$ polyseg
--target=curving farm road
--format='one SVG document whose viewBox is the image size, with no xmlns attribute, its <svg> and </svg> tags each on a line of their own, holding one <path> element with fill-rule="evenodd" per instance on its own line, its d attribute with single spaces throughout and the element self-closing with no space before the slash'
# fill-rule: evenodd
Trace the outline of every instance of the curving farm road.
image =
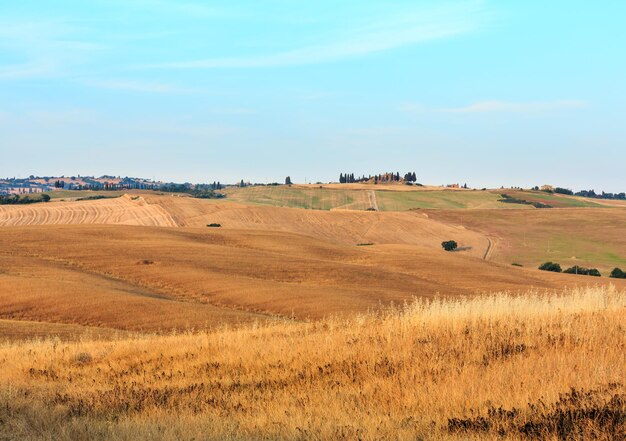
<svg viewBox="0 0 626 441">
<path fill-rule="evenodd" d="M 372 190 L 367 190 L 368 195 L 370 203 L 371 208 L 375 210 L 375 211 L 379 211 L 379 207 L 378 206 L 375 192 Z"/>
</svg>

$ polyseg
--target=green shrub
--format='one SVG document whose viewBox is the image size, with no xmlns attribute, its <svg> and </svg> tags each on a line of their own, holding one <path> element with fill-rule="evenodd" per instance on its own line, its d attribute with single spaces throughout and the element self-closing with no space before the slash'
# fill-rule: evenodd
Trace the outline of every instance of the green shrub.
<svg viewBox="0 0 626 441">
<path fill-rule="evenodd" d="M 626 272 L 625 272 L 619 268 L 614 268 L 611 273 L 610 276 L 612 278 L 626 279 Z"/>
<path fill-rule="evenodd" d="M 572 195 L 574 194 L 572 190 L 564 188 L 558 187 L 554 189 L 554 193 L 568 195 Z"/>
<path fill-rule="evenodd" d="M 16 194 L 10 195 L 0 195 L 0 205 L 26 204 L 45 202 L 50 201 L 50 196 L 46 194 L 40 194 L 38 195 L 34 194 L 26 195 L 20 195 Z"/>
<path fill-rule="evenodd" d="M 209 223 L 211 224 L 207 224 L 207 227 L 217 228 L 221 227 L 221 224 L 217 223 Z"/>
<path fill-rule="evenodd" d="M 586 275 L 588 276 L 601 277 L 600 273 L 597 269 L 593 268 L 587 268 L 581 267 L 576 265 L 572 267 L 565 270 L 564 273 L 571 274 Z"/>
<path fill-rule="evenodd" d="M 113 195 L 114 196 L 106 195 L 90 195 L 92 196 L 80 197 L 82 198 L 77 198 L 76 201 L 84 201 L 97 200 L 111 198 L 117 198 L 121 196 L 117 196 Z M 139 197 L 135 196 L 130 199 L 135 200 Z"/>
<path fill-rule="evenodd" d="M 562 272 L 561 266 L 557 263 L 551 262 L 546 262 L 541 265 L 540 265 L 538 269 L 543 271 L 558 272 Z"/>
<path fill-rule="evenodd" d="M 458 248 L 458 246 L 457 242 L 453 240 L 448 240 L 450 241 L 445 241 L 441 243 L 442 248 L 446 251 L 453 251 Z"/>
<path fill-rule="evenodd" d="M 498 200 L 498 202 L 516 204 L 531 205 L 537 208 L 553 208 L 550 205 L 539 202 L 534 202 L 521 199 L 515 198 L 507 194 L 501 194 L 502 198 Z"/>
</svg>

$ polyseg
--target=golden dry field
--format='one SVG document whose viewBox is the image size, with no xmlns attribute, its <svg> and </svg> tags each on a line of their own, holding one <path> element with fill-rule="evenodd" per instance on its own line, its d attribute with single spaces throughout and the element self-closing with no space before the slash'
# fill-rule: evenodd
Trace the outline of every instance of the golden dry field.
<svg viewBox="0 0 626 441">
<path fill-rule="evenodd" d="M 250 202 L 235 198 L 213 200 L 137 191 L 114 198 L 82 200 L 69 194 L 45 203 L 0 208 L 0 439 L 588 439 L 613 439 L 624 432 L 624 372 L 626 280 L 541 272 L 536 265 L 547 260 L 598 267 L 606 274 L 626 257 L 625 210 L 617 205 L 543 209 L 515 206 L 479 208 L 498 193 L 394 188 L 375 191 L 357 188 L 366 204 L 394 206 L 400 211 L 371 211 L 360 207 L 317 210 Z M 457 240 L 460 249 L 452 253 L 441 250 L 442 240 Z M 438 204 L 446 209 L 406 209 L 416 203 Z M 338 189 L 330 188 L 319 200 L 338 200 Z"/>
<path fill-rule="evenodd" d="M 542 272 L 508 265 L 503 241 L 491 239 L 501 230 L 482 230 L 437 220 L 432 212 L 325 211 L 253 206 L 222 200 L 205 200 L 143 193 L 113 199 L 55 202 L 25 206 L 3 207 L 0 231 L 0 318 L 135 331 L 167 331 L 173 329 L 204 328 L 281 317 L 315 320 L 329 315 L 361 312 L 418 297 L 473 295 L 502 290 L 522 292 L 532 288 L 551 289 L 611 282 L 606 278 L 599 279 Z M 445 254 L 439 244 L 452 237 L 461 244 L 461 251 Z M 517 210 L 490 210 L 503 220 L 503 214 Z M 206 228 L 207 223 L 219 222 L 222 228 Z M 623 280 L 612 280 L 621 287 Z"/>
<path fill-rule="evenodd" d="M 157 204 L 148 204 L 142 195 L 126 195 L 120 197 L 97 200 L 50 202 L 46 204 L 20 205 L 8 205 L 0 206 L 0 226 L 44 225 L 53 224 L 115 224 L 153 226 L 176 226 L 170 215 Z"/>
<path fill-rule="evenodd" d="M 0 0 L 0 441 L 626 441 L 626 123 L 626 2 L 536 2 L 483 0 L 358 1 L 95 0 Z"/>
<path fill-rule="evenodd" d="M 587 288 L 561 294 L 529 293 L 521 297 L 499 293 L 479 298 L 412 302 L 405 306 L 346 318 L 331 318 L 310 322 L 276 321 L 241 328 L 163 336 L 150 335 L 109 340 L 66 342 L 56 340 L 0 343 L 0 439 L 103 440 L 238 440 L 249 439 L 340 440 L 417 439 L 440 440 L 573 440 L 577 439 L 616 440 L 626 437 L 626 365 L 623 360 L 626 349 L 626 292 L 603 288 Z"/>
</svg>

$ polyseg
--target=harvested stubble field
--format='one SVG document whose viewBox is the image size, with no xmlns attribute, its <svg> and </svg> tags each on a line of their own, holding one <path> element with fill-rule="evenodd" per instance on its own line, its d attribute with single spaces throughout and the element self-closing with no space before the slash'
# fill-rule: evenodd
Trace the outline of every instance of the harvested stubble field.
<svg viewBox="0 0 626 441">
<path fill-rule="evenodd" d="M 124 195 L 120 197 L 97 200 L 90 200 L 62 202 L 51 202 L 43 204 L 22 205 L 12 206 L 8 205 L 0 206 L 0 226 L 44 225 L 53 224 L 115 224 L 157 226 L 176 226 L 170 215 L 157 204 L 148 204 L 141 195 Z"/>
<path fill-rule="evenodd" d="M 626 293 L 607 288 L 589 288 L 556 295 L 530 293 L 518 297 L 502 293 L 479 298 L 410 303 L 405 306 L 347 318 L 329 318 L 314 322 L 279 321 L 205 333 L 162 336 L 144 336 L 107 341 L 60 342 L 56 340 L 5 343 L 0 345 L 0 438 L 72 440 L 325 439 L 351 440 L 390 439 L 485 439 L 612 440 L 626 437 L 626 366 L 623 355 L 626 350 Z"/>
<path fill-rule="evenodd" d="M 564 234 L 579 242 L 590 233 L 573 227 L 579 218 L 605 222 L 608 241 L 623 231 L 622 209 L 531 210 L 472 210 L 393 212 L 329 211 L 253 206 L 222 200 L 204 200 L 143 192 L 114 199 L 58 202 L 3 208 L 0 217 L 0 265 L 0 319 L 12 320 L 3 326 L 6 330 L 15 320 L 152 332 L 243 323 L 275 317 L 321 318 L 331 314 L 350 314 L 410 300 L 413 296 L 432 297 L 440 293 L 450 296 L 469 295 L 506 290 L 521 292 L 532 288 L 551 289 L 611 282 L 582 276 L 554 274 L 509 266 L 511 245 L 516 252 L 524 249 L 513 241 L 522 237 L 515 223 L 524 216 L 543 216 L 541 221 L 534 218 L 526 224 L 542 238 L 544 225 L 552 225 L 546 235 Z M 621 256 L 626 248 L 620 241 L 603 242 L 600 232 L 591 238 Z M 441 250 L 441 241 L 454 238 L 462 244 L 461 252 L 446 253 Z M 16 326 L 10 336 L 29 335 L 29 328 Z M 60 328 L 50 327 L 50 335 L 66 335 Z M 484 261 L 485 254 L 506 264 Z M 540 248 L 526 259 L 542 257 Z M 205 227 L 212 222 L 222 224 L 220 229 Z M 625 286 L 626 281 L 614 280 L 618 286 Z M 363 243 L 373 243 L 367 247 L 356 246 Z"/>
<path fill-rule="evenodd" d="M 73 225 L 57 226 L 5 227 L 0 232 L 0 318 L 108 327 L 136 331 L 153 331 L 180 328 L 214 326 L 221 323 L 240 323 L 275 316 L 304 318 L 321 318 L 330 314 L 362 312 L 393 302 L 400 303 L 415 296 L 430 297 L 443 293 L 451 296 L 466 295 L 496 290 L 524 291 L 531 287 L 554 289 L 578 282 L 585 285 L 589 280 L 495 264 L 470 255 L 451 254 L 424 246 L 394 244 L 359 247 L 353 243 L 339 244 L 298 234 L 255 230 Z"/>
</svg>

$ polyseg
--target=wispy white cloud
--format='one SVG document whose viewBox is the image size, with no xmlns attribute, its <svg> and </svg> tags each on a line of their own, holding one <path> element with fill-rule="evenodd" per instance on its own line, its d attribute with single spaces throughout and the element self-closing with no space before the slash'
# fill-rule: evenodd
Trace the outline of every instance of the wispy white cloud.
<svg viewBox="0 0 626 441">
<path fill-rule="evenodd" d="M 170 135 L 180 135 L 192 137 L 211 137 L 224 135 L 237 132 L 239 128 L 235 126 L 219 125 L 213 123 L 210 118 L 191 120 L 186 116 L 171 117 L 166 119 L 151 117 L 121 118 L 116 115 L 104 113 L 94 108 L 82 107 L 60 107 L 6 113 L 0 112 L 0 123 L 7 126 L 11 125 L 13 129 L 29 132 L 33 127 L 37 127 L 36 136 L 51 130 L 58 130 L 62 133 L 69 129 L 73 130 L 86 129 L 91 133 L 96 130 L 105 133 L 122 133 L 130 137 L 149 137 L 155 134 Z"/>
<path fill-rule="evenodd" d="M 516 102 L 500 101 L 486 101 L 478 102 L 462 107 L 440 109 L 441 111 L 453 113 L 474 113 L 497 112 L 519 112 L 526 113 L 539 112 L 564 109 L 578 109 L 586 107 L 587 103 L 581 100 L 557 100 L 553 101 Z"/>
<path fill-rule="evenodd" d="M 295 96 L 299 99 L 306 101 L 316 101 L 326 99 L 334 96 L 335 94 L 333 92 L 323 91 L 310 91 L 308 92 L 304 92 Z"/>
<path fill-rule="evenodd" d="M 587 107 L 588 103 L 582 100 L 561 100 L 545 101 L 517 102 L 492 100 L 490 101 L 482 101 L 459 107 L 436 108 L 426 106 L 416 103 L 408 103 L 402 104 L 399 108 L 400 111 L 410 113 L 456 113 L 461 114 L 484 113 L 536 113 L 550 111 L 570 109 L 579 109 Z"/>
<path fill-rule="evenodd" d="M 0 23 L 0 50 L 4 50 L 10 54 L 16 54 L 24 62 L 17 64 L 0 66 L 0 79 L 11 80 L 39 77 L 57 77 L 65 74 L 73 66 L 80 65 L 93 56 L 98 51 L 108 47 L 101 43 L 96 43 L 85 38 L 81 38 L 81 30 L 73 25 L 62 20 L 29 20 L 25 21 L 2 19 Z"/>
<path fill-rule="evenodd" d="M 435 110 L 424 105 L 418 103 L 414 103 L 408 102 L 400 105 L 398 108 L 399 111 L 407 113 L 419 113 L 430 112 Z"/>
<path fill-rule="evenodd" d="M 209 110 L 209 113 L 217 115 L 234 115 L 232 116 L 241 115 L 239 116 L 248 115 L 252 115 L 257 113 L 257 111 L 253 109 L 247 108 L 214 108 Z"/>
<path fill-rule="evenodd" d="M 0 79 L 7 79 L 12 80 L 52 75 L 56 69 L 56 64 L 42 60 L 37 60 L 21 64 L 0 66 Z"/>
<path fill-rule="evenodd" d="M 118 0 L 117 2 L 126 8 L 130 7 L 144 10 L 150 12 L 169 13 L 171 14 L 186 15 L 198 18 L 220 17 L 231 14 L 225 8 L 209 5 L 199 2 L 189 2 L 174 0 L 135 0 L 131 3 L 126 0 Z M 114 2 L 112 0 L 108 0 L 109 4 Z"/>
<path fill-rule="evenodd" d="M 0 47 L 33 55 L 65 51 L 93 51 L 109 47 L 102 43 L 89 40 L 85 36 L 87 29 L 65 20 L 46 20 L 42 19 L 34 20 L 12 20 L 2 19 L 0 23 Z"/>
<path fill-rule="evenodd" d="M 379 17 L 371 24 L 326 38 L 327 42 L 299 47 L 281 52 L 260 55 L 240 57 L 212 58 L 174 62 L 160 63 L 138 66 L 146 68 L 181 69 L 242 68 L 256 68 L 289 66 L 315 64 L 362 56 L 373 53 L 385 51 L 438 39 L 450 37 L 476 30 L 484 23 L 489 14 L 481 2 L 466 2 L 445 5 L 427 9 L 423 8 L 407 12 L 401 16 L 384 19 Z"/>
<path fill-rule="evenodd" d="M 176 94 L 182 94 L 201 93 L 205 91 L 200 89 L 186 88 L 171 84 L 155 82 L 128 80 L 83 80 L 82 83 L 88 86 L 107 89 L 151 93 Z"/>
<path fill-rule="evenodd" d="M 50 126 L 69 125 L 73 126 L 85 124 L 96 123 L 101 116 L 98 112 L 88 108 L 59 108 L 52 110 L 44 109 L 28 112 L 23 115 L 18 115 L 19 118 L 30 122 L 39 126 Z"/>
</svg>

